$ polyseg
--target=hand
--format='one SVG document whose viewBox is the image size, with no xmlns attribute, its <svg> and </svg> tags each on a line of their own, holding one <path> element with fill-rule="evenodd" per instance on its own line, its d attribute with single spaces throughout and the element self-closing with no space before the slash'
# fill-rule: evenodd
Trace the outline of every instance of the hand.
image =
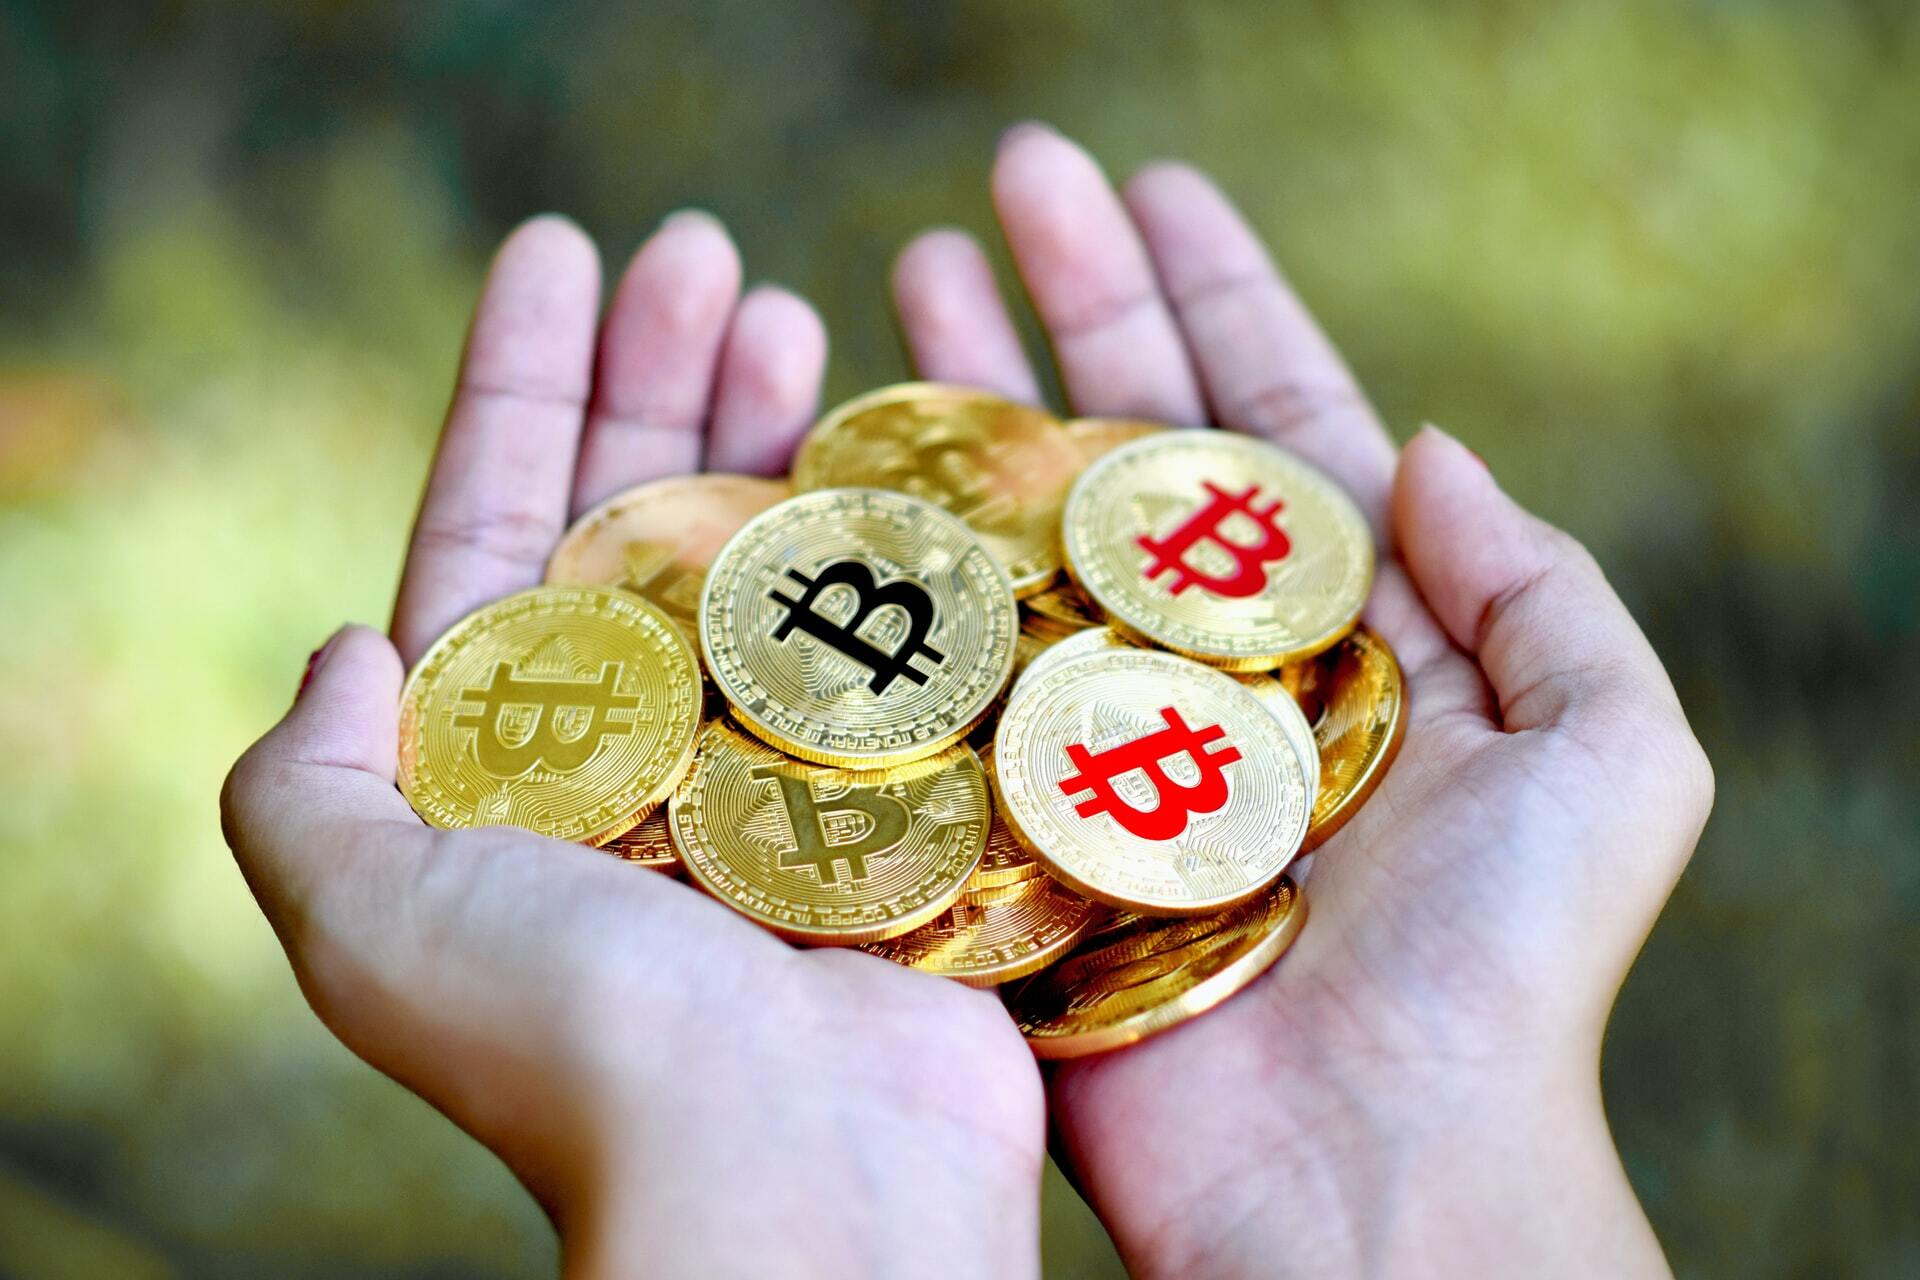
<svg viewBox="0 0 1920 1280">
<path fill-rule="evenodd" d="M 1002 139 L 991 193 L 1018 271 L 1054 349 L 1074 412 L 1217 424 L 1267 437 L 1317 462 L 1345 484 L 1372 519 L 1384 554 L 1367 621 L 1396 648 L 1409 682 L 1410 724 L 1400 757 L 1369 804 L 1312 859 L 1305 932 L 1272 972 L 1215 1011 L 1133 1049 L 1064 1065 L 1049 1092 L 1062 1153 L 1135 1274 L 1173 1276 L 1307 1274 L 1663 1274 L 1664 1260 L 1618 1164 L 1601 1109 L 1597 1069 L 1603 1024 L 1623 977 L 1693 846 L 1711 804 L 1711 774 L 1656 657 L 1585 551 L 1508 500 L 1475 454 L 1436 430 L 1420 432 L 1398 456 L 1351 376 L 1228 202 L 1196 171 L 1168 164 L 1142 170 L 1118 198 L 1090 157 L 1055 132 L 1026 124 Z M 1037 399 L 1037 386 L 981 251 L 961 233 L 935 230 L 908 246 L 895 267 L 895 298 L 921 374 Z"/>
<path fill-rule="evenodd" d="M 1023 1274 L 1037 1268 L 1037 1200 L 1044 1128 L 1041 1084 L 1031 1056 L 994 997 L 851 951 L 793 949 L 685 885 L 591 850 L 504 828 L 444 833 L 424 827 L 395 788 L 397 710 L 403 667 L 470 609 L 535 582 L 570 513 L 632 483 L 700 467 L 778 473 L 814 412 L 826 351 L 818 317 L 793 294 L 760 288 L 738 301 L 739 263 L 724 230 L 704 214 L 672 217 L 639 253 L 598 325 L 599 265 L 589 240 L 558 218 L 530 221 L 500 249 L 475 316 L 460 378 L 415 530 L 389 640 L 366 628 L 343 629 L 316 657 L 295 707 L 234 768 L 222 801 L 227 837 L 318 1015 L 357 1053 L 434 1104 L 506 1161 L 554 1216 L 571 1275 Z"/>
</svg>

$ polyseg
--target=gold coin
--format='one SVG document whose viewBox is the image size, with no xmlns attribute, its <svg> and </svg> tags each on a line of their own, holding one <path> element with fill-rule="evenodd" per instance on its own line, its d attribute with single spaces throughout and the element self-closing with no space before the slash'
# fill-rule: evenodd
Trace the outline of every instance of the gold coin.
<svg viewBox="0 0 1920 1280">
<path fill-rule="evenodd" d="M 1303 767 L 1310 804 L 1318 794 L 1321 762 L 1314 731 L 1306 715 L 1283 681 L 1266 672 L 1226 673 L 1254 693 L 1281 724 Z M 1075 657 L 1092 652 L 1111 649 L 1133 649 L 1139 647 L 1108 627 L 1096 627 L 1075 633 L 1030 658 L 1016 676 L 1014 691 L 1030 680 Z"/>
<path fill-rule="evenodd" d="M 407 679 L 401 702 L 399 785 L 420 816 L 435 827 L 459 828 L 508 823 L 558 838 L 600 846 L 656 808 L 681 778 L 691 761 L 702 696 L 699 668 L 689 643 L 658 608 L 616 590 L 579 586 L 543 586 L 526 590 L 481 608 L 455 624 L 420 660 Z"/>
<path fill-rule="evenodd" d="M 1344 826 L 1377 787 L 1396 756 L 1406 729 L 1406 701 L 1402 674 L 1392 649 L 1373 631 L 1362 626 L 1317 661 L 1305 676 L 1302 700 L 1314 709 L 1313 734 L 1319 746 L 1322 786 L 1316 795 L 1311 822 L 1303 848 L 1314 848 Z"/>
<path fill-rule="evenodd" d="M 1262 441 L 1220 429 L 1162 431 L 1119 447 L 1085 469 L 1069 496 L 1062 530 L 1067 564 L 1076 581 L 1106 613 L 1109 626 L 1225 669 L 1262 671 L 1322 651 L 1352 628 L 1369 594 L 1374 566 L 1373 538 L 1363 514 L 1333 479 L 1296 457 Z"/>
<path fill-rule="evenodd" d="M 1004 1000 L 1037 1058 L 1063 1059 L 1105 1052 L 1132 1044 L 1203 1013 L 1249 985 L 1288 949 L 1304 924 L 1307 912 L 1305 897 L 1284 877 L 1271 891 L 1222 913 L 1171 920 L 1150 920 L 1122 913 L 1094 928 L 1065 960 L 1004 991 Z"/>
<path fill-rule="evenodd" d="M 722 549 L 708 575 L 702 606 L 701 640 L 708 669 L 742 726 L 792 756 L 845 767 L 880 767 L 919 759 L 959 740 L 993 705 L 1009 678 L 1014 656 L 1017 612 L 1004 573 L 971 530 L 941 509 L 902 494 L 844 488 L 800 494 L 754 518 Z"/>
<path fill-rule="evenodd" d="M 618 587 L 659 606 L 697 646 L 700 594 L 706 573 L 719 549 L 748 520 L 791 494 L 787 482 L 743 475 L 709 473 L 660 479 L 625 490 L 583 514 L 564 534 L 546 566 L 546 582 Z"/>
<path fill-rule="evenodd" d="M 847 486 L 877 487 L 906 493 L 948 510 L 973 528 L 1004 567 L 1017 596 L 1040 590 L 1057 576 L 1061 563 L 1058 541 L 1062 505 L 1069 485 L 1083 465 L 1082 455 L 1052 414 L 974 389 L 931 383 L 905 383 L 876 390 L 839 406 L 823 417 L 801 445 L 793 465 L 793 486 L 800 491 Z"/>
<path fill-rule="evenodd" d="M 1076 631 L 1104 624 L 1104 615 L 1098 606 L 1070 581 L 1057 581 L 1051 587 L 1023 599 L 1023 608 L 1065 631 Z"/>
<path fill-rule="evenodd" d="M 793 761 L 721 721 L 703 729 L 696 764 L 668 803 L 673 843 L 692 880 L 716 898 L 788 940 L 823 945 L 853 945 L 905 934 L 939 915 L 955 901 L 983 855 L 991 814 L 984 772 L 974 751 L 962 745 L 908 765 L 878 770 L 843 770 Z"/>
<path fill-rule="evenodd" d="M 935 920 L 903 936 L 865 946 L 861 949 L 906 966 L 957 980 L 969 986 L 990 987 L 1033 973 L 1069 950 L 1105 910 L 1045 876 L 963 898 Z"/>
<path fill-rule="evenodd" d="M 1254 896 L 1278 878 L 1297 850 L 1307 828 L 1308 800 L 1304 767 L 1280 722 L 1253 693 L 1224 673 L 1167 653 L 1127 648 L 1080 653 L 1028 679 L 1009 697 L 996 734 L 994 758 L 998 810 L 1010 829 L 1054 876 L 1088 897 L 1143 914 L 1172 915 L 1215 911 Z"/>
<path fill-rule="evenodd" d="M 991 823 L 983 856 L 963 892 L 963 896 L 1025 881 L 1043 875 L 1045 870 L 1009 830 L 996 811 Z M 991 786 L 993 774 L 992 746 L 989 742 L 978 754 Z"/>
<path fill-rule="evenodd" d="M 638 823 L 600 847 L 602 851 L 627 862 L 657 870 L 677 874 L 681 868 L 672 844 L 666 807 L 657 807 Z"/>
<path fill-rule="evenodd" d="M 1166 424 L 1141 420 L 1106 418 L 1079 418 L 1066 421 L 1065 428 L 1070 439 L 1079 447 L 1086 462 L 1091 463 L 1117 447 L 1147 435 L 1168 429 Z"/>
</svg>

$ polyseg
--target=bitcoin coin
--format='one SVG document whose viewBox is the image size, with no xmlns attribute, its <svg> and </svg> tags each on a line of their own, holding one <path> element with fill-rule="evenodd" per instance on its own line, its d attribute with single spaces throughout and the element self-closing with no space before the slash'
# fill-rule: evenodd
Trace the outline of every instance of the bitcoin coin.
<svg viewBox="0 0 1920 1280">
<path fill-rule="evenodd" d="M 430 648 L 408 676 L 401 702 L 399 785 L 422 819 L 444 829 L 510 823 L 557 838 L 599 845 L 630 828 L 661 802 L 685 773 L 692 756 L 702 694 L 698 665 L 688 642 L 659 609 L 618 591 L 586 586 L 544 586 L 526 590 L 481 608 L 457 623 Z"/>
<path fill-rule="evenodd" d="M 990 987 L 1022 977 L 1044 967 L 1073 946 L 1105 909 L 1045 876 L 963 897 L 936 919 L 907 934 L 885 941 L 866 945 L 861 949 L 906 966 L 957 980 L 969 986 Z"/>
<path fill-rule="evenodd" d="M 791 941 L 840 946 L 876 941 L 912 931 L 952 906 L 982 857 L 991 815 L 985 776 L 976 754 L 963 745 L 905 766 L 870 770 L 838 769 L 793 761 L 725 723 L 717 721 L 703 729 L 696 763 L 668 803 L 673 843 L 692 881 L 732 908 Z"/>
<path fill-rule="evenodd" d="M 985 849 L 981 861 L 963 891 L 963 895 L 1021 882 L 1043 875 L 1045 871 L 1040 864 L 1013 835 L 996 811 L 991 823 Z M 977 753 L 991 785 L 993 774 L 992 747 L 990 742 Z"/>
<path fill-rule="evenodd" d="M 1067 434 L 1080 450 L 1086 463 L 1091 463 L 1117 447 L 1147 435 L 1168 429 L 1166 424 L 1139 420 L 1106 418 L 1079 418 L 1069 420 L 1065 425 Z"/>
<path fill-rule="evenodd" d="M 1302 701 L 1314 710 L 1312 731 L 1319 746 L 1322 784 L 1316 796 L 1310 826 L 1303 848 L 1314 848 L 1343 827 L 1377 787 L 1398 752 L 1406 727 L 1406 702 L 1402 674 L 1390 646 L 1364 625 L 1315 662 L 1303 677 Z"/>
<path fill-rule="evenodd" d="M 1264 670 L 1323 651 L 1353 627 L 1370 591 L 1375 556 L 1369 526 L 1351 499 L 1324 473 L 1273 445 L 1228 431 L 1203 429 L 1162 431 L 1119 447 L 1088 467 L 1075 484 L 1066 504 L 1063 537 L 1068 569 L 1117 630 L 1211 664 L 1234 670 Z"/>
<path fill-rule="evenodd" d="M 1308 817 L 1307 776 L 1284 727 L 1256 695 L 1224 673 L 1167 653 L 1128 648 L 1079 653 L 1024 681 L 1008 700 L 995 737 L 995 783 L 999 812 L 1010 830 L 1056 878 L 1088 897 L 1143 914 L 1174 915 L 1218 910 L 1256 895 L 1278 878 L 1304 838 Z"/>
<path fill-rule="evenodd" d="M 1145 919 L 1122 913 L 1095 927 L 1063 961 L 1004 991 L 1003 999 L 1036 1056 L 1045 1059 L 1073 1058 L 1120 1048 L 1177 1025 L 1222 1003 L 1266 971 L 1288 949 L 1306 922 L 1306 898 L 1284 877 L 1274 888 L 1251 901 L 1214 915 L 1168 920 Z"/>
<path fill-rule="evenodd" d="M 1060 567 L 1059 527 L 1066 490 L 1083 464 L 1082 455 L 1052 414 L 977 390 L 932 383 L 908 383 L 879 389 L 841 405 L 824 416 L 801 445 L 793 465 L 794 488 L 803 491 L 854 485 L 904 492 L 950 511 L 972 527 L 1006 570 L 1016 596 L 1038 591 L 1056 578 Z"/>
<path fill-rule="evenodd" d="M 989 710 L 1009 679 L 1014 657 L 1017 612 L 1004 573 L 971 530 L 940 508 L 898 493 L 848 488 L 803 493 L 755 517 L 723 548 L 709 571 L 702 603 L 701 640 L 709 671 L 742 726 L 792 756 L 845 767 L 879 767 L 928 756 L 963 737 Z"/>
<path fill-rule="evenodd" d="M 1027 597 L 1023 602 L 1023 608 L 1065 633 L 1101 625 L 1105 619 L 1099 608 L 1072 581 L 1059 581 L 1046 589 Z"/>
<path fill-rule="evenodd" d="M 602 851 L 630 863 L 676 874 L 680 871 L 679 860 L 673 848 L 665 807 L 657 807 L 638 823 L 600 847 Z"/>
<path fill-rule="evenodd" d="M 1267 672 L 1226 673 L 1253 692 L 1280 722 L 1302 764 L 1310 799 L 1318 795 L 1321 760 L 1313 730 L 1304 712 L 1284 682 Z M 1014 690 L 1018 691 L 1024 683 L 1079 655 L 1109 649 L 1130 649 L 1139 647 L 1107 627 L 1095 627 L 1071 635 L 1030 658 L 1016 676 Z"/>
<path fill-rule="evenodd" d="M 546 567 L 546 582 L 617 587 L 654 603 L 697 645 L 700 594 L 706 572 L 722 545 L 751 517 L 791 495 L 787 482 L 743 475 L 710 473 L 666 478 L 627 489 L 585 513 L 565 532 Z"/>
</svg>

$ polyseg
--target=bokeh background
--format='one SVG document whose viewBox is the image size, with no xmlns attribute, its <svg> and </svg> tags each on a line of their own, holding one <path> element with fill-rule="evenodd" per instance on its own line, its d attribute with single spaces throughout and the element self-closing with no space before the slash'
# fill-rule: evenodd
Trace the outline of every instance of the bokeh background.
<svg viewBox="0 0 1920 1280">
<path fill-rule="evenodd" d="M 789 282 L 818 299 L 834 337 L 831 397 L 904 374 L 883 291 L 890 254 L 931 220 L 990 230 L 983 180 L 997 131 L 1020 116 L 1045 116 L 1090 143 L 1116 172 L 1170 153 L 1210 166 L 1246 206 L 1402 434 L 1429 417 L 1471 442 L 1517 495 L 1588 540 L 1652 634 L 1718 767 L 1720 804 L 1697 857 L 1630 982 L 1609 1039 L 1605 1089 L 1630 1173 L 1683 1276 L 1920 1275 L 1920 324 L 1920 16 L 1908 2 L 1112 5 L 1030 0 L 407 5 L 352 3 L 0 3 L 0 1276 L 543 1276 L 555 1263 L 546 1223 L 493 1159 L 333 1043 L 307 1010 L 219 840 L 214 795 L 228 762 L 289 700 L 306 654 L 343 618 L 381 621 L 468 309 L 491 243 L 527 213 L 569 211 L 620 261 L 665 212 L 698 203 L 731 221 L 754 276 Z M 1056 1179 L 1048 1188 L 1046 1262 L 1056 1276 L 1116 1273 L 1100 1231 Z"/>
</svg>

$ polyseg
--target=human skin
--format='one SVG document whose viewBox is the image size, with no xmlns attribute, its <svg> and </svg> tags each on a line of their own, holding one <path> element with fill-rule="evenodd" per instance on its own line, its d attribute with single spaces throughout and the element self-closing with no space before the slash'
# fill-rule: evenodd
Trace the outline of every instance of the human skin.
<svg viewBox="0 0 1920 1280">
<path fill-rule="evenodd" d="M 1227 202 L 1193 170 L 1154 165 L 1116 194 L 1087 155 L 1044 126 L 1019 126 L 1003 139 L 993 175 L 994 202 L 1029 296 L 1049 334 L 1073 410 L 1215 424 L 1274 438 L 1338 475 L 1372 518 L 1384 555 L 1368 620 L 1399 652 L 1410 687 L 1408 739 L 1379 792 L 1313 859 L 1310 926 L 1276 969 L 1215 1011 L 1142 1045 L 1041 1075 L 994 997 L 853 952 L 790 948 L 687 887 L 584 849 L 509 829 L 431 832 L 393 788 L 403 666 L 470 609 L 534 582 L 568 517 L 627 484 L 701 468 L 780 473 L 816 407 L 826 338 L 807 304 L 779 289 L 739 294 L 739 258 L 712 218 L 677 214 L 641 248 L 602 319 L 594 247 L 571 223 L 536 218 L 503 245 L 479 303 L 388 634 L 346 628 L 321 649 L 292 711 L 236 765 L 222 800 L 227 835 L 317 1014 L 358 1054 L 420 1094 L 503 1158 L 554 1217 L 569 1275 L 1029 1275 L 1037 1269 L 1037 1188 L 1049 1107 L 1060 1152 L 1136 1274 L 1660 1274 L 1665 1264 L 1614 1155 L 1596 1087 L 1600 1035 L 1619 982 L 1698 836 L 1712 778 L 1653 653 L 1586 553 L 1512 504 L 1471 452 L 1431 430 L 1396 451 L 1342 365 Z M 1037 400 L 1037 384 L 980 250 L 959 232 L 936 231 L 908 246 L 894 272 L 903 329 L 921 374 Z"/>
</svg>

